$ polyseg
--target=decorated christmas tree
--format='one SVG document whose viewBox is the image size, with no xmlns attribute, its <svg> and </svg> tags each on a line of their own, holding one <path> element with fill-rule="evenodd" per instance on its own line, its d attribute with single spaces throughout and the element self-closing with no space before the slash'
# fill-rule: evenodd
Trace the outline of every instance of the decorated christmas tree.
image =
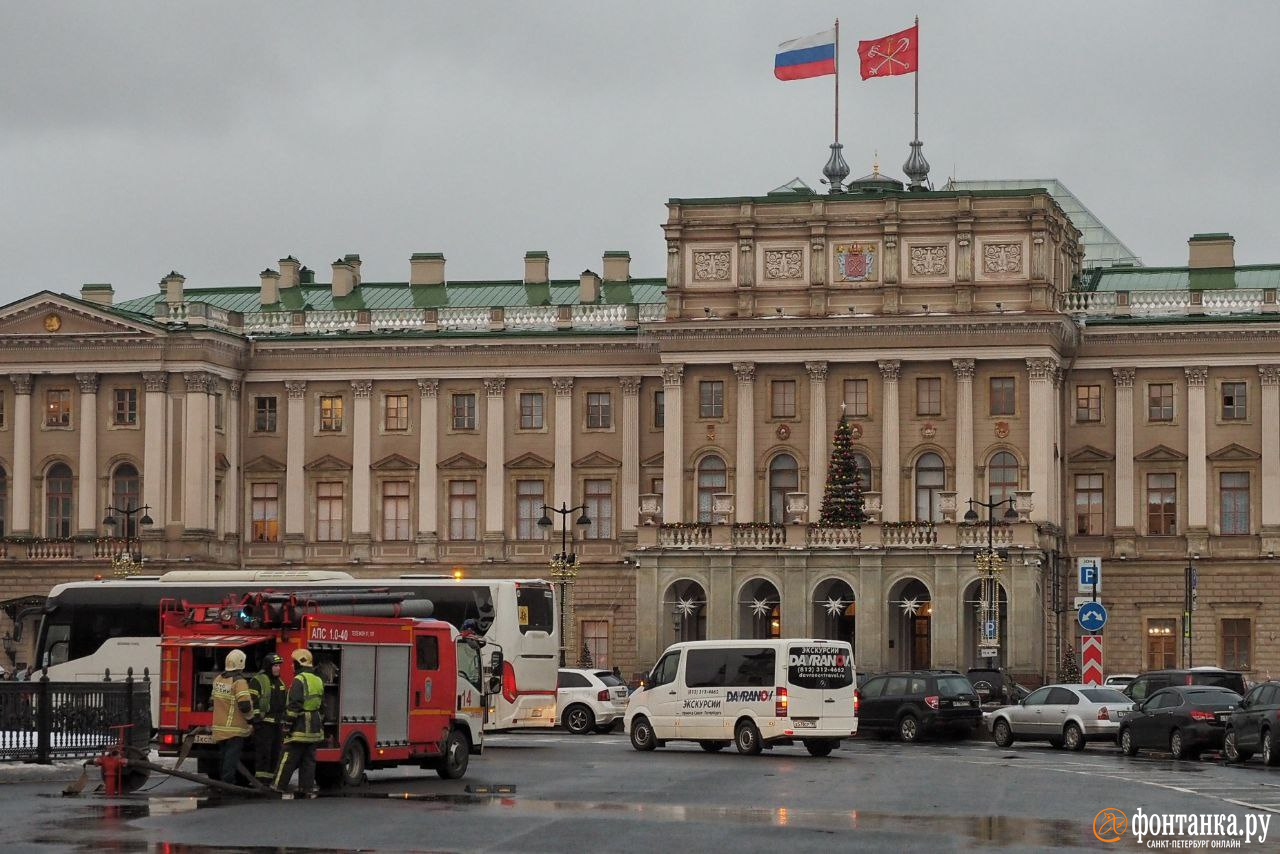
<svg viewBox="0 0 1280 854">
<path fill-rule="evenodd" d="M 855 463 L 852 442 L 852 433 L 842 406 L 842 413 L 834 435 L 819 522 L 823 527 L 860 527 L 866 520 L 864 509 L 863 486 Z"/>
<path fill-rule="evenodd" d="M 1081 676 L 1074 650 L 1074 642 L 1067 644 L 1059 674 L 1059 681 L 1068 684 L 1076 684 L 1080 682 Z"/>
<path fill-rule="evenodd" d="M 585 638 L 582 643 L 578 664 L 579 668 L 590 668 L 594 666 L 591 654 Z"/>
</svg>

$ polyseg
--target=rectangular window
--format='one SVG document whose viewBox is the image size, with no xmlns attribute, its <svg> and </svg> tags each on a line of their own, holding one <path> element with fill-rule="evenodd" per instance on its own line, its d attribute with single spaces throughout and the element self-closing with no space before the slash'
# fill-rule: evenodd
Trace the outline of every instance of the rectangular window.
<svg viewBox="0 0 1280 854">
<path fill-rule="evenodd" d="M 133 388 L 121 388 L 114 391 L 113 423 L 117 426 L 137 426 L 138 404 L 137 390 Z"/>
<path fill-rule="evenodd" d="M 386 394 L 384 398 L 384 431 L 407 431 L 409 427 L 409 396 L 405 394 Z"/>
<path fill-rule="evenodd" d="M 611 392 L 590 392 L 586 394 L 587 416 L 587 429 L 608 429 L 612 427 Z"/>
<path fill-rule="evenodd" d="M 279 538 L 279 512 L 278 483 L 253 483 L 251 489 L 251 540 L 255 542 L 277 542 Z"/>
<path fill-rule="evenodd" d="M 1221 472 L 1220 477 L 1220 533 L 1224 535 L 1246 535 L 1250 533 L 1250 475 L 1246 472 Z"/>
<path fill-rule="evenodd" d="M 45 425 L 49 427 L 69 427 L 71 423 L 71 389 L 48 389 L 46 393 L 46 410 Z"/>
<path fill-rule="evenodd" d="M 664 428 L 665 424 L 665 391 L 656 391 L 654 394 L 654 428 Z"/>
<path fill-rule="evenodd" d="M 341 432 L 343 428 L 343 397 L 339 395 L 323 395 L 319 397 L 320 409 L 320 424 L 319 428 L 321 432 Z"/>
<path fill-rule="evenodd" d="M 720 381 L 700 381 L 699 386 L 699 418 L 724 418 L 724 383 Z"/>
<path fill-rule="evenodd" d="M 662 496 L 664 491 L 664 479 L 660 477 L 651 479 L 651 493 Z"/>
<path fill-rule="evenodd" d="M 1099 536 L 1103 534 L 1103 474 L 1082 474 L 1075 476 L 1075 534 L 1085 536 Z"/>
<path fill-rule="evenodd" d="M 776 380 L 771 383 L 772 418 L 794 418 L 796 414 L 796 383 L 792 380 Z"/>
<path fill-rule="evenodd" d="M 543 480 L 517 480 L 516 485 L 516 511 L 517 515 L 516 538 L 523 540 L 546 539 L 546 529 L 536 523 L 542 518 L 545 501 L 545 485 Z"/>
<path fill-rule="evenodd" d="M 1221 619 L 1221 640 L 1222 646 L 1221 665 L 1224 669 L 1240 671 L 1250 669 L 1251 651 L 1251 620 L 1247 618 Z"/>
<path fill-rule="evenodd" d="M 256 396 L 254 404 L 254 431 L 262 433 L 274 433 L 277 429 L 277 398 L 273 396 Z"/>
<path fill-rule="evenodd" d="M 851 379 L 844 382 L 844 401 L 846 408 L 846 413 L 851 417 L 869 417 L 869 384 L 867 379 Z"/>
<path fill-rule="evenodd" d="M 1016 411 L 1016 385 L 1014 377 L 992 377 L 989 382 L 989 400 L 991 416 L 1013 416 Z"/>
<path fill-rule="evenodd" d="M 477 521 L 477 482 L 472 479 L 462 481 L 450 481 L 449 486 L 449 528 L 451 540 L 475 540 Z"/>
<path fill-rule="evenodd" d="M 536 430 L 544 428 L 544 397 L 542 393 L 534 392 L 530 393 L 521 393 L 519 397 L 520 411 L 520 429 L 529 430 Z"/>
<path fill-rule="evenodd" d="M 215 430 L 223 430 L 225 425 L 224 420 L 224 396 L 222 392 L 215 392 L 213 397 L 214 407 L 214 422 Z"/>
<path fill-rule="evenodd" d="M 1243 420 L 1247 418 L 1247 383 L 1241 382 L 1224 382 L 1221 387 L 1222 403 L 1222 420 Z"/>
<path fill-rule="evenodd" d="M 1101 385 L 1077 385 L 1076 390 L 1076 422 L 1100 422 L 1102 417 Z"/>
<path fill-rule="evenodd" d="M 472 393 L 452 394 L 451 421 L 453 430 L 476 430 L 476 395 Z"/>
<path fill-rule="evenodd" d="M 1147 474 L 1147 511 L 1149 535 L 1176 535 L 1177 500 L 1176 475 L 1171 473 Z"/>
<path fill-rule="evenodd" d="M 583 620 L 581 624 L 581 635 L 587 652 L 590 658 L 590 667 L 606 669 L 610 667 L 609 654 L 609 622 L 604 620 Z"/>
<path fill-rule="evenodd" d="M 1146 660 L 1146 670 L 1157 670 L 1171 668 L 1177 666 L 1176 657 L 1178 637 L 1175 619 L 1169 618 L 1147 619 Z"/>
<path fill-rule="evenodd" d="M 920 378 L 916 380 L 917 400 L 917 416 L 940 416 L 942 412 L 941 395 L 941 378 Z"/>
<path fill-rule="evenodd" d="M 322 482 L 317 484 L 317 496 L 316 515 L 317 525 L 316 540 L 322 542 L 337 542 L 343 540 L 344 530 L 343 520 L 344 500 L 344 485 L 340 482 Z"/>
<path fill-rule="evenodd" d="M 1148 420 L 1154 422 L 1168 422 L 1174 419 L 1174 387 L 1172 383 L 1153 383 L 1148 386 Z"/>
<path fill-rule="evenodd" d="M 410 539 L 409 515 L 410 511 L 410 483 L 406 481 L 385 481 L 382 486 L 382 507 L 383 541 L 406 541 Z"/>
<path fill-rule="evenodd" d="M 584 539 L 601 540 L 611 540 L 614 536 L 614 518 L 612 481 L 608 479 L 589 479 L 584 482 L 584 502 L 587 514 L 591 522 L 584 534 Z"/>
</svg>

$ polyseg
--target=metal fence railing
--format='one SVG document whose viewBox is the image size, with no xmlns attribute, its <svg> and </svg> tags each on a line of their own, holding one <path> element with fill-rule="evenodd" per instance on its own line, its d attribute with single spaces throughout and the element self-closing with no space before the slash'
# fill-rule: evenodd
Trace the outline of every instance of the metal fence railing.
<svg viewBox="0 0 1280 854">
<path fill-rule="evenodd" d="M 128 744 L 145 750 L 151 737 L 150 675 L 145 671 L 142 679 L 135 679 L 131 667 L 125 679 L 113 681 L 108 670 L 101 682 L 52 682 L 44 672 L 39 678 L 23 682 L 0 682 L 0 762 L 22 761 L 49 764 L 56 759 L 68 759 L 95 755 L 116 744 L 119 738 L 119 726 L 129 724 Z"/>
</svg>

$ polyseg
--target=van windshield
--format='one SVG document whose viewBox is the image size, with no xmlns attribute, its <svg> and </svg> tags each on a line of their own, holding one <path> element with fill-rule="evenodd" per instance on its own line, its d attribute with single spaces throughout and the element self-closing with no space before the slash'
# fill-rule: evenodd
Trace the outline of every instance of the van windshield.
<svg viewBox="0 0 1280 854">
<path fill-rule="evenodd" d="M 831 646 L 791 646 L 788 653 L 788 682 L 796 687 L 815 689 L 830 689 L 846 687 L 853 683 L 852 659 L 847 648 Z"/>
</svg>

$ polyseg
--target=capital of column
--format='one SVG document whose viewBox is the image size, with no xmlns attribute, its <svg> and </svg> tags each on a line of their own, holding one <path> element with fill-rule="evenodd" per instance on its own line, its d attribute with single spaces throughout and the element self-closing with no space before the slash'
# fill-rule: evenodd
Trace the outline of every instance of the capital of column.
<svg viewBox="0 0 1280 854">
<path fill-rule="evenodd" d="M 1060 388 L 1064 385 L 1066 378 L 1066 372 L 1063 367 L 1059 367 L 1054 373 L 1052 380 L 1055 389 Z"/>
<path fill-rule="evenodd" d="M 505 394 L 506 378 L 502 377 L 490 377 L 483 380 L 486 391 L 487 397 L 501 397 Z"/>
<path fill-rule="evenodd" d="M 755 379 L 755 370 L 756 366 L 754 362 L 744 362 L 732 362 L 732 369 L 739 383 L 753 383 Z"/>
<path fill-rule="evenodd" d="M 1031 381 L 1053 381 L 1059 366 L 1058 360 L 1048 357 L 1037 357 L 1025 359 Z"/>
<path fill-rule="evenodd" d="M 1133 368 L 1112 368 L 1112 374 L 1117 388 L 1132 388 L 1135 382 L 1136 370 Z"/>
<path fill-rule="evenodd" d="M 900 374 L 901 361 L 896 359 L 889 360 L 878 360 L 878 366 L 884 380 L 888 382 L 898 382 Z"/>
<path fill-rule="evenodd" d="M 642 378 L 638 376 L 623 376 L 619 378 L 619 383 L 624 396 L 637 396 L 641 386 Z"/>
<path fill-rule="evenodd" d="M 574 377 L 553 377 L 551 380 L 554 392 L 556 397 L 569 397 L 572 393 L 574 382 Z"/>
<path fill-rule="evenodd" d="M 1205 386 L 1207 380 L 1208 366 L 1193 366 L 1184 368 L 1184 372 L 1189 387 L 1201 387 Z"/>
<path fill-rule="evenodd" d="M 144 383 L 145 392 L 167 392 L 170 374 L 167 372 L 144 372 L 142 376 Z"/>
<path fill-rule="evenodd" d="M 682 386 L 683 371 L 685 366 L 681 363 L 672 363 L 663 366 L 663 376 L 664 386 L 669 387 L 677 388 Z"/>
<path fill-rule="evenodd" d="M 1261 384 L 1264 386 L 1273 386 L 1280 385 L 1280 365 L 1261 365 L 1257 367 L 1261 377 Z"/>
<path fill-rule="evenodd" d="M 14 387 L 15 394 L 28 395 L 32 393 L 32 374 L 22 373 L 20 374 L 10 374 L 9 378 Z"/>
<path fill-rule="evenodd" d="M 805 368 L 811 380 L 816 382 L 825 380 L 828 373 L 828 363 L 825 361 L 805 361 Z"/>
<path fill-rule="evenodd" d="M 238 400 L 240 396 L 241 386 L 241 381 L 227 381 L 226 386 L 229 397 L 234 400 Z"/>
<path fill-rule="evenodd" d="M 975 369 L 975 359 L 953 359 L 952 364 L 957 380 L 961 381 L 970 382 L 973 380 Z"/>
<path fill-rule="evenodd" d="M 183 374 L 187 393 L 203 393 L 207 394 L 212 392 L 214 388 L 214 376 L 206 372 L 188 372 Z"/>
<path fill-rule="evenodd" d="M 286 380 L 284 384 L 286 388 L 289 399 L 303 399 L 305 395 L 305 390 L 307 383 L 305 380 Z"/>
<path fill-rule="evenodd" d="M 439 380 L 432 378 L 421 378 L 416 381 L 422 398 L 434 398 L 438 396 Z"/>
<path fill-rule="evenodd" d="M 96 394 L 98 390 L 99 380 L 99 374 L 92 372 L 77 372 L 75 375 L 81 394 Z"/>
<path fill-rule="evenodd" d="M 367 398 L 371 397 L 373 384 L 372 380 L 364 379 L 359 380 L 352 380 L 351 384 L 355 398 Z"/>
</svg>

